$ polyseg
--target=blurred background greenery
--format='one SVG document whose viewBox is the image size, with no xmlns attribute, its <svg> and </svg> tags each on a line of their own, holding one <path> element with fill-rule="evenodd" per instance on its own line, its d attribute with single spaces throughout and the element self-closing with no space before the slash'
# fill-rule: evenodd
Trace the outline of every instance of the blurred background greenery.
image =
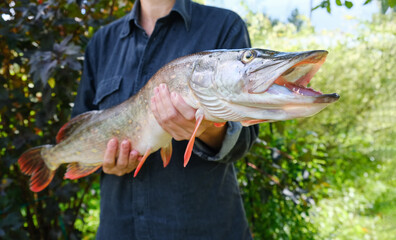
<svg viewBox="0 0 396 240">
<path fill-rule="evenodd" d="M 329 51 L 328 59 L 311 82 L 312 86 L 328 93 L 338 92 L 342 99 L 314 117 L 260 125 L 260 138 L 248 155 L 237 163 L 238 177 L 251 229 L 256 239 L 396 239 L 396 108 L 396 99 L 394 91 L 396 87 L 396 27 L 395 0 L 369 1 L 337 1 L 322 1 L 315 5 L 330 12 L 338 5 L 348 8 L 369 3 L 379 5 L 379 11 L 368 20 L 362 20 L 352 32 L 336 30 L 317 32 L 308 18 L 293 11 L 285 22 L 268 17 L 265 13 L 257 12 L 247 8 L 244 17 L 248 26 L 253 46 L 281 51 L 296 51 L 318 49 L 325 49 Z M 89 39 L 98 28 L 126 14 L 134 6 L 130 0 L 104 1 L 61 0 L 35 1 L 31 0 L 12 1 L 8 0 L 0 3 L 0 85 L 0 239 L 93 239 L 98 225 L 99 209 L 99 188 L 98 177 L 94 175 L 75 181 L 62 180 L 64 169 L 59 170 L 54 180 L 47 189 L 39 193 L 33 193 L 28 190 L 28 178 L 20 173 L 16 162 L 21 153 L 30 147 L 54 142 L 57 131 L 69 118 L 81 73 L 82 54 Z"/>
</svg>

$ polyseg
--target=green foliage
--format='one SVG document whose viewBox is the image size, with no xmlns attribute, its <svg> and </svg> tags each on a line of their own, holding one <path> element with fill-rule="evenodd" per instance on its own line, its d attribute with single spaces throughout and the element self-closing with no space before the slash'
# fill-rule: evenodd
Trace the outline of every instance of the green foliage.
<svg viewBox="0 0 396 240">
<path fill-rule="evenodd" d="M 392 11 L 395 11 L 396 9 L 396 0 L 378 0 L 375 2 L 379 2 L 381 7 L 381 13 L 385 14 L 388 10 L 389 8 L 394 10 Z M 318 5 L 311 10 L 315 10 L 319 8 L 325 8 L 329 14 L 330 13 L 331 13 L 332 8 L 331 1 L 329 0 L 322 0 L 322 2 Z M 339 0 L 335 0 L 336 5 L 339 6 L 344 6 L 349 9 L 353 7 L 354 5 L 352 1 L 346 1 L 348 0 L 343 1 Z M 365 5 L 370 3 L 374 0 L 367 0 L 362 4 Z"/>
<path fill-rule="evenodd" d="M 123 15 L 130 10 L 132 4 L 128 1 L 85 1 L 82 7 L 70 0 L 50 1 L 1 1 L 0 6 L 1 11 L 0 24 L 0 79 L 1 83 L 0 94 L 0 137 L 0 179 L 0 239 L 75 239 L 81 237 L 81 232 L 75 228 L 75 223 L 85 224 L 84 217 L 88 215 L 91 200 L 98 198 L 98 192 L 92 190 L 92 181 L 99 177 L 93 176 L 78 181 L 65 181 L 61 179 L 65 169 L 60 170 L 48 188 L 42 192 L 35 194 L 28 189 L 28 178 L 22 174 L 15 163 L 22 152 L 30 147 L 46 144 L 54 143 L 57 130 L 69 119 L 71 107 L 81 73 L 81 58 L 88 40 L 99 27 Z M 80 227 L 86 237 L 90 232 L 96 231 L 96 227 L 88 229 Z"/>
<path fill-rule="evenodd" d="M 331 13 L 331 4 L 330 0 L 323 0 L 320 4 L 312 9 L 313 10 L 320 8 L 326 8 L 327 12 L 330 13 Z M 353 7 L 353 2 L 345 0 L 343 4 L 341 0 L 335 0 L 336 5 L 340 6 L 344 6 L 343 5 L 349 9 Z M 367 4 L 366 2 L 365 4 Z"/>
<path fill-rule="evenodd" d="M 315 119 L 308 119 L 299 126 L 307 126 L 319 128 L 328 122 L 336 123 L 330 131 L 324 129 L 319 133 L 331 141 L 337 147 L 328 149 L 329 163 L 326 169 L 329 174 L 327 178 L 334 184 L 333 191 L 330 196 L 332 200 L 323 201 L 318 206 L 327 210 L 318 212 L 320 221 L 326 222 L 337 231 L 328 231 L 329 235 L 325 233 L 326 228 L 322 228 L 323 237 L 328 238 L 338 233 L 339 239 L 360 239 L 359 233 L 366 237 L 382 239 L 390 239 L 395 233 L 386 229 L 395 228 L 395 220 L 392 224 L 388 219 L 395 219 L 394 212 L 384 212 L 379 208 L 373 207 L 383 205 L 386 198 L 395 199 L 394 190 L 396 182 L 394 171 L 396 147 L 394 143 L 396 128 L 395 113 L 396 99 L 392 91 L 396 86 L 394 79 L 396 72 L 394 67 L 396 50 L 396 14 L 374 16 L 373 23 L 366 23 L 364 28 L 354 36 L 349 36 L 330 49 L 331 53 L 328 59 L 328 65 L 315 83 L 320 88 L 329 87 L 339 92 L 342 97 L 337 108 L 330 108 Z M 333 208 L 333 217 L 325 216 L 332 212 L 325 208 L 337 201 L 344 198 L 344 204 L 338 207 L 339 213 L 347 215 L 349 219 L 343 219 L 337 215 Z M 392 225 L 392 228 L 384 228 L 383 225 Z M 360 226 L 360 231 L 353 230 L 356 226 Z M 348 231 L 356 233 L 353 238 Z M 350 196 L 347 202 L 345 196 Z"/>
<path fill-rule="evenodd" d="M 316 231 L 311 221 L 309 214 L 310 207 L 316 200 L 312 193 L 316 187 L 324 187 L 328 185 L 323 179 L 324 166 L 326 162 L 326 150 L 319 136 L 313 131 L 302 131 L 307 135 L 302 135 L 301 130 L 294 128 L 297 123 L 296 121 L 261 124 L 260 135 L 260 140 L 244 160 L 237 163 L 239 171 L 238 177 L 241 187 L 247 213 L 254 235 L 258 239 L 314 239 Z"/>
<path fill-rule="evenodd" d="M 394 142 L 396 130 L 395 114 L 396 98 L 392 92 L 396 85 L 393 78 L 396 74 L 395 64 L 396 44 L 396 14 L 376 15 L 371 22 L 363 23 L 356 34 L 325 32 L 320 35 L 314 33 L 309 23 L 304 22 L 300 32 L 291 24 L 279 24 L 272 27 L 262 15 L 248 15 L 247 20 L 254 46 L 284 51 L 298 51 L 312 49 L 327 49 L 329 53 L 328 59 L 311 83 L 313 87 L 329 93 L 336 92 L 341 95 L 341 99 L 314 117 L 273 124 L 271 131 L 266 123 L 261 125 L 261 141 L 254 148 L 245 161 L 238 163 L 240 180 L 245 204 L 253 232 L 258 239 L 392 239 L 395 233 L 395 194 L 396 176 L 394 172 L 396 148 Z M 273 152 L 281 152 L 280 157 L 274 157 Z"/>
</svg>

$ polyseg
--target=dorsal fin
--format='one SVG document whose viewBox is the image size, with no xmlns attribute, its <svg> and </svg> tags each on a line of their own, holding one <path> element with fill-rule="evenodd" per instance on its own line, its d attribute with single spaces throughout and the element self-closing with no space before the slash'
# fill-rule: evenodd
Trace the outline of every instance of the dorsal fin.
<svg viewBox="0 0 396 240">
<path fill-rule="evenodd" d="M 84 113 L 77 116 L 73 118 L 68 122 L 64 124 L 58 132 L 56 138 L 57 143 L 58 143 L 69 137 L 70 135 L 84 123 L 90 119 L 96 114 L 100 111 L 90 111 L 85 113 Z"/>
</svg>

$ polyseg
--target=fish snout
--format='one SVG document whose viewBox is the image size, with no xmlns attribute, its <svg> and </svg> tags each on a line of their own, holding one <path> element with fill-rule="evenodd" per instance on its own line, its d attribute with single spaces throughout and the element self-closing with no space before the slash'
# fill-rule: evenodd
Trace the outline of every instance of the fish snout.
<svg viewBox="0 0 396 240">
<path fill-rule="evenodd" d="M 317 95 L 315 100 L 314 103 L 331 103 L 335 102 L 340 98 L 339 94 L 335 93 L 331 93 L 333 94 L 323 94 L 318 96 Z"/>
</svg>

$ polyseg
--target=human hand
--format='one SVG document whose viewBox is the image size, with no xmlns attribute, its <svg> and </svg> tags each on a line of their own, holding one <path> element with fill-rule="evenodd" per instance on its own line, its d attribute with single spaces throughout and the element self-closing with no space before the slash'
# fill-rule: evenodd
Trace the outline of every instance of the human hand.
<svg viewBox="0 0 396 240">
<path fill-rule="evenodd" d="M 139 162 L 139 155 L 137 151 L 132 149 L 131 144 L 129 140 L 123 140 L 119 148 L 118 155 L 117 157 L 118 144 L 119 146 L 117 138 L 113 138 L 108 142 L 104 157 L 102 170 L 107 174 L 111 174 L 119 176 L 132 172 L 137 166 Z"/>
<path fill-rule="evenodd" d="M 169 133 L 175 140 L 188 140 L 192 135 L 195 128 L 195 119 L 196 109 L 195 109 L 188 105 L 180 95 L 174 92 L 170 93 L 165 83 L 160 85 L 154 89 L 154 95 L 151 99 L 151 109 L 157 121 L 163 129 Z M 215 127 L 213 122 L 203 120 L 195 136 L 201 139 L 201 140 L 214 149 L 218 149 L 220 148 L 226 132 L 226 125 L 219 127 Z"/>
<path fill-rule="evenodd" d="M 154 95 L 151 99 L 151 109 L 157 121 L 162 128 L 166 131 L 177 141 L 190 139 L 190 138 L 195 128 L 195 117 L 196 109 L 195 109 L 188 105 L 180 95 L 175 93 L 174 92 L 170 93 L 165 83 L 160 85 L 154 89 Z M 197 132 L 196 136 L 199 137 L 209 126 L 214 124 L 207 121 L 203 121 L 200 127 Z"/>
</svg>

